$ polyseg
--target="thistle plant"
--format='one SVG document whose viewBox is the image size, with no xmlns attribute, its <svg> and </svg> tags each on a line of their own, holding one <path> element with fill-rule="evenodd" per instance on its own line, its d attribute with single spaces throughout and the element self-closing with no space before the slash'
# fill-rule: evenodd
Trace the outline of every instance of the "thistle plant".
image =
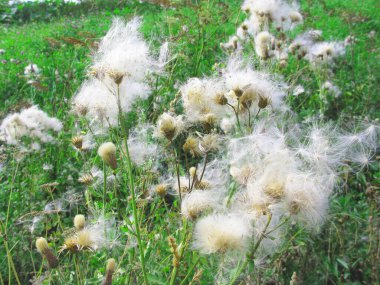
<svg viewBox="0 0 380 285">
<path fill-rule="evenodd" d="M 53 244 L 60 246 L 59 261 L 44 237 L 36 239 L 36 248 L 47 261 L 51 270 L 35 270 L 36 281 L 63 282 L 115 284 L 152 284 L 158 281 L 169 285 L 201 283 L 212 275 L 214 284 L 253 284 L 253 274 L 274 266 L 275 261 L 290 247 L 289 233 L 318 235 L 328 219 L 331 201 L 349 175 L 369 167 L 377 152 L 379 127 L 378 122 L 367 120 L 347 131 L 345 125 L 314 119 L 303 121 L 293 112 L 289 97 L 292 92 L 301 95 L 308 91 L 294 78 L 281 75 L 290 58 L 310 63 L 310 68 L 317 76 L 322 114 L 327 106 L 326 96 L 340 97 L 342 92 L 330 78 L 336 61 L 345 55 L 345 50 L 351 42 L 338 41 L 322 42 L 320 31 L 310 30 L 295 36 L 289 32 L 303 23 L 303 16 L 296 2 L 273 0 L 245 0 L 241 8 L 247 17 L 227 43 L 220 44 L 225 56 L 206 75 L 190 78 L 180 78 L 174 85 L 176 61 L 171 62 L 169 44 L 165 41 L 156 52 L 140 33 L 143 18 L 135 17 L 128 21 L 115 17 L 107 34 L 102 38 L 93 54 L 86 78 L 72 98 L 72 118 L 76 127 L 68 132 L 60 121 L 34 106 L 6 116 L 0 127 L 0 139 L 8 145 L 38 149 L 51 142 L 62 143 L 71 144 L 72 157 L 68 158 L 67 181 L 45 184 L 43 189 L 48 189 L 51 201 L 43 210 L 35 213 L 30 230 L 32 235 L 41 224 L 43 235 Z M 34 63 L 25 69 L 25 76 L 39 79 L 41 71 Z M 55 196 L 55 188 L 75 188 L 65 196 Z M 74 193 L 80 193 L 80 203 L 67 203 Z M 302 283 L 296 271 L 289 279 L 292 284 Z M 147 104 L 154 114 L 148 114 L 137 104 Z M 169 106 L 154 106 L 164 99 L 171 100 Z M 201 50 L 195 64 L 198 71 L 201 58 Z M 68 226 L 64 224 L 68 218 L 73 222 Z M 368 193 L 374 201 L 373 188 Z"/>
</svg>

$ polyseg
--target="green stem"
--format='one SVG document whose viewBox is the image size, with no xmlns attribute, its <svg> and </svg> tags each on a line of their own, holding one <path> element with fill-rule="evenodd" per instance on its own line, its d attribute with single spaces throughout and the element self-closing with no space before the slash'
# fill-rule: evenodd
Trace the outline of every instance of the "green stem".
<svg viewBox="0 0 380 285">
<path fill-rule="evenodd" d="M 250 261 L 254 259 L 254 256 L 262 241 L 266 235 L 266 231 L 268 228 L 272 218 L 272 214 L 269 214 L 267 222 L 259 238 L 255 244 L 253 248 L 252 252 L 247 255 L 245 260 L 241 267 L 238 270 L 234 276 L 231 280 L 229 284 L 229 285 L 233 285 L 246 268 L 250 262 Z"/>
<path fill-rule="evenodd" d="M 188 220 L 184 219 L 183 224 L 183 235 L 182 240 L 180 246 L 180 250 L 179 255 L 180 259 L 179 262 L 180 262 L 183 256 L 185 248 L 186 248 L 187 229 L 187 221 Z M 174 267 L 172 272 L 170 281 L 169 285 L 173 285 L 175 284 L 175 280 L 177 276 L 179 268 L 179 265 L 178 267 Z"/>
<path fill-rule="evenodd" d="M 104 161 L 103 164 L 103 180 L 104 178 L 103 185 L 103 217 L 105 217 L 105 206 L 106 196 L 107 182 L 106 165 Z"/>
<path fill-rule="evenodd" d="M 122 130 L 125 140 L 125 155 L 127 163 L 127 169 L 129 186 L 131 193 L 131 200 L 133 213 L 133 217 L 136 229 L 135 228 L 139 251 L 141 264 L 143 273 L 144 283 L 145 285 L 149 285 L 146 269 L 144 251 L 143 243 L 141 237 L 140 229 L 139 224 L 139 218 L 136 203 L 135 188 L 134 181 L 134 177 L 132 171 L 132 164 L 129 151 L 128 144 L 128 130 L 126 125 L 121 107 L 120 100 L 120 91 L 118 85 L 117 92 L 117 97 L 119 112 L 119 118 Z"/>
<path fill-rule="evenodd" d="M 188 271 L 187 275 L 184 278 L 181 282 L 180 285 L 184 285 L 187 280 L 190 276 L 195 267 L 199 262 L 201 257 L 199 255 L 196 260 L 192 265 Z"/>
</svg>

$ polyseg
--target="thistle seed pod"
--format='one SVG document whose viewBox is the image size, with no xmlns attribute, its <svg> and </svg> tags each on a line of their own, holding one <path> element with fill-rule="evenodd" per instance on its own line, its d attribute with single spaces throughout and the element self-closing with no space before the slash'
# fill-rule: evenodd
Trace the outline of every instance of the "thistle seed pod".
<svg viewBox="0 0 380 285">
<path fill-rule="evenodd" d="M 59 261 L 58 263 L 58 259 L 54 254 L 50 248 L 45 238 L 41 237 L 36 240 L 36 247 L 37 249 L 47 260 L 50 268 L 54 268 L 58 267 Z"/>
<path fill-rule="evenodd" d="M 83 215 L 76 215 L 74 218 L 74 226 L 77 231 L 81 231 L 84 228 L 85 224 L 85 216 Z"/>
<path fill-rule="evenodd" d="M 76 136 L 72 138 L 71 141 L 71 142 L 76 149 L 81 150 L 82 150 L 83 144 L 83 137 L 81 136 Z"/>
<path fill-rule="evenodd" d="M 116 263 L 115 259 L 112 258 L 107 261 L 106 270 L 106 275 L 102 283 L 102 285 L 112 285 L 112 279 L 114 271 L 115 271 Z"/>
<path fill-rule="evenodd" d="M 109 165 L 114 171 L 117 167 L 116 152 L 116 146 L 111 142 L 106 142 L 101 145 L 98 150 L 98 154 L 107 165 Z"/>
</svg>

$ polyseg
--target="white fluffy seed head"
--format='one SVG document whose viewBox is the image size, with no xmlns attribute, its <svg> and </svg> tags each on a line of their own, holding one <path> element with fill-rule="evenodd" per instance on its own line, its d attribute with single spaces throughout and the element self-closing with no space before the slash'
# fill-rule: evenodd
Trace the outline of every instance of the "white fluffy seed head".
<svg viewBox="0 0 380 285">
<path fill-rule="evenodd" d="M 114 171 L 117 167 L 116 152 L 116 146 L 111 142 L 105 142 L 107 143 L 103 143 L 98 149 L 98 154 L 107 165 L 109 165 Z"/>
<path fill-rule="evenodd" d="M 186 195 L 182 202 L 181 207 L 181 213 L 185 218 L 193 220 L 199 217 L 204 211 L 215 208 L 217 206 L 220 195 L 215 191 L 196 190 Z"/>
<path fill-rule="evenodd" d="M 264 32 L 259 33 L 255 38 L 255 50 L 258 56 L 264 59 L 267 59 L 272 56 L 271 55 L 270 45 L 273 37 L 272 36 L 269 32 L 264 31 Z"/>
<path fill-rule="evenodd" d="M 3 121 L 0 126 L 0 140 L 5 141 L 7 144 L 20 145 L 22 137 L 28 137 L 34 140 L 38 140 L 43 143 L 49 142 L 53 141 L 53 137 L 49 133 L 50 130 L 57 132 L 62 129 L 62 124 L 57 118 L 50 117 L 36 106 L 32 106 L 31 108 L 25 109 L 18 113 L 9 114 Z"/>
<path fill-rule="evenodd" d="M 249 246 L 251 231 L 251 226 L 249 222 L 242 217 L 228 215 L 215 214 L 204 217 L 196 223 L 194 233 L 195 238 L 194 247 L 202 252 L 207 254 L 214 253 L 224 253 L 228 251 L 245 251 Z"/>
<path fill-rule="evenodd" d="M 156 137 L 161 138 L 165 138 L 170 141 L 174 140 L 183 130 L 185 126 L 184 119 L 183 121 L 183 116 L 176 116 L 169 113 L 163 113 L 160 117 L 157 122 L 157 126 L 155 132 Z"/>
</svg>

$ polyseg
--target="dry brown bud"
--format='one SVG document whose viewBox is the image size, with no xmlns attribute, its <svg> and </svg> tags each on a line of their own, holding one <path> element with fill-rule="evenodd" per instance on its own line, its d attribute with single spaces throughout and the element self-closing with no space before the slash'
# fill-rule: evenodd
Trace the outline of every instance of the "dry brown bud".
<svg viewBox="0 0 380 285">
<path fill-rule="evenodd" d="M 72 138 L 71 141 L 71 142 L 74 146 L 76 148 L 79 150 L 82 150 L 83 144 L 83 137 L 81 136 L 76 136 Z"/>
</svg>

